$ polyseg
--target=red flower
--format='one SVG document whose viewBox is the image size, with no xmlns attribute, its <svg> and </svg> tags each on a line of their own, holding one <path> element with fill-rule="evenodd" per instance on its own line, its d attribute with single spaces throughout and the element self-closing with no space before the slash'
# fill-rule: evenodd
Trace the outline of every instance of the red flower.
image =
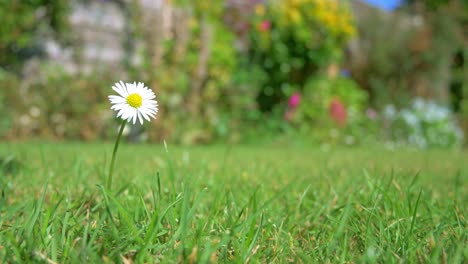
<svg viewBox="0 0 468 264">
<path fill-rule="evenodd" d="M 263 32 L 268 32 L 270 30 L 271 26 L 271 22 L 267 20 L 263 20 L 265 21 L 261 21 L 257 26 L 258 31 Z"/>
<path fill-rule="evenodd" d="M 301 100 L 301 97 L 299 93 L 297 92 L 295 93 L 289 98 L 288 105 L 291 108 L 296 108 L 299 104 Z"/>
<path fill-rule="evenodd" d="M 344 105 L 339 99 L 340 98 L 333 98 L 330 103 L 329 108 L 329 113 L 331 118 L 340 126 L 345 126 L 346 124 L 347 118 L 347 114 L 346 109 Z"/>
</svg>

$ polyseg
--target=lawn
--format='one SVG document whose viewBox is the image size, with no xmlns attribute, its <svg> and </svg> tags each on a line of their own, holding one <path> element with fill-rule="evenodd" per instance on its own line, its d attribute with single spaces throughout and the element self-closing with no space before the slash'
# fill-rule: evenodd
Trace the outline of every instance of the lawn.
<svg viewBox="0 0 468 264">
<path fill-rule="evenodd" d="M 0 143 L 0 154 L 5 163 L 0 173 L 0 262 L 79 263 L 123 262 L 172 263 L 176 262 L 197 263 L 289 263 L 466 263 L 468 256 L 468 235 L 466 226 L 468 165 L 468 152 L 435 150 L 422 152 L 414 150 L 387 150 L 381 147 L 324 149 L 306 145 L 177 147 L 168 145 L 168 153 L 161 145 L 122 145 L 118 153 L 112 190 L 103 187 L 113 144 L 51 143 Z M 14 157 L 14 162 L 5 162 L 7 156 Z"/>
</svg>

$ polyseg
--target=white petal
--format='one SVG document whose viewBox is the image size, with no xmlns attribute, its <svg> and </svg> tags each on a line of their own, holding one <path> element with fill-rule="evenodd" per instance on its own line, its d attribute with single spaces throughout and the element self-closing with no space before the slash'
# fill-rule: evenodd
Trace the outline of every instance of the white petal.
<svg viewBox="0 0 468 264">
<path fill-rule="evenodd" d="M 125 119 L 126 119 L 126 115 L 128 114 L 125 114 L 129 111 L 129 107 L 126 105 L 124 105 L 122 106 L 117 109 L 115 109 L 119 111 L 118 116 L 120 116 Z"/>
<path fill-rule="evenodd" d="M 153 100 L 144 100 L 143 105 L 148 106 L 157 106 L 157 101 Z"/>
<path fill-rule="evenodd" d="M 146 113 L 147 115 L 153 118 L 156 118 L 156 113 L 153 111 L 148 110 Z"/>
<path fill-rule="evenodd" d="M 133 107 L 131 111 L 132 119 L 133 124 L 135 124 L 137 116 L 137 110 L 134 108 Z"/>
<path fill-rule="evenodd" d="M 147 109 L 144 109 L 139 112 L 142 114 L 143 118 L 144 118 L 148 121 L 150 121 L 150 117 L 147 115 L 146 110 Z"/>
<path fill-rule="evenodd" d="M 129 96 L 127 89 L 125 85 L 121 80 L 120 82 L 115 84 L 116 87 L 120 89 L 116 90 L 121 96 L 125 98 Z"/>
<path fill-rule="evenodd" d="M 127 96 L 131 94 L 135 93 L 135 88 L 133 84 L 131 83 L 126 83 L 126 87 L 128 95 Z"/>
<path fill-rule="evenodd" d="M 112 104 L 126 103 L 126 99 L 120 96 L 112 95 L 108 97 L 110 98 L 109 99 Z"/>
<path fill-rule="evenodd" d="M 156 97 L 154 93 L 145 92 L 141 95 L 143 95 L 142 98 L 146 100 L 154 99 Z"/>
<path fill-rule="evenodd" d="M 131 116 L 132 112 L 132 111 L 131 107 L 126 107 L 122 109 L 122 117 L 123 119 L 127 119 Z"/>
<path fill-rule="evenodd" d="M 145 87 L 144 84 L 145 83 L 139 82 L 138 81 L 137 88 L 141 91 L 143 91 L 144 87 Z"/>
<path fill-rule="evenodd" d="M 121 113 L 121 118 L 125 120 L 127 120 L 129 118 L 130 114 L 130 109 L 126 108 L 124 108 L 124 110 L 123 108 L 119 114 Z"/>
<path fill-rule="evenodd" d="M 142 125 L 143 125 L 143 121 L 141 112 L 139 111 L 137 111 L 137 115 L 139 120 Z"/>
<path fill-rule="evenodd" d="M 118 85 L 118 83 L 117 83 L 113 85 L 112 88 L 112 89 L 120 95 L 123 96 L 124 92 Z"/>
</svg>

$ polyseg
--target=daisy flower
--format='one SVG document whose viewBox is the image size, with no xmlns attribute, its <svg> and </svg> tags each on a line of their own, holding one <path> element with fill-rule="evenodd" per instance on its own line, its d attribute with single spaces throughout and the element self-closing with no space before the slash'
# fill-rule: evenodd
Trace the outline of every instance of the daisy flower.
<svg viewBox="0 0 468 264">
<path fill-rule="evenodd" d="M 155 100 L 156 96 L 153 91 L 148 88 L 141 82 L 127 83 L 121 81 L 113 85 L 112 89 L 119 94 L 117 95 L 110 95 L 109 99 L 112 105 L 111 109 L 117 111 L 117 116 L 129 122 L 136 123 L 137 119 L 143 124 L 143 118 L 150 122 L 150 117 L 155 118 L 158 111 L 158 102 Z"/>
</svg>

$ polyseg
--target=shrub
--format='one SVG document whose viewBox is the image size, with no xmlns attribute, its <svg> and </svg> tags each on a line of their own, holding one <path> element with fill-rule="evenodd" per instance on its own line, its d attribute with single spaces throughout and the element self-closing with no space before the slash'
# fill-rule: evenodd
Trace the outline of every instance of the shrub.
<svg viewBox="0 0 468 264">
<path fill-rule="evenodd" d="M 0 121 L 0 137 L 5 136 L 10 129 L 13 123 L 13 116 L 16 110 L 17 105 L 10 100 L 12 96 L 18 88 L 16 88 L 20 86 L 20 82 L 16 76 L 0 68 L 0 112 L 2 113 L 2 117 Z"/>
<path fill-rule="evenodd" d="M 81 139 L 90 140 L 100 138 L 104 138 L 110 125 L 109 121 L 112 117 L 106 100 L 109 93 L 109 88 L 113 82 L 109 76 L 103 73 L 92 75 L 71 75 L 61 71 L 61 67 L 54 65 L 42 64 L 40 78 L 33 78 L 19 85 L 7 86 L 15 79 L 1 80 L 0 86 L 9 87 L 4 95 L 9 104 L 14 106 L 14 112 L 11 112 L 12 121 L 7 136 L 16 138 L 41 137 L 60 139 Z"/>
<path fill-rule="evenodd" d="M 29 1 L 0 1 L 0 16 L 2 19 L 2 25 L 0 28 L 0 67 L 4 67 L 8 70 L 17 70 L 24 60 L 34 54 L 40 53 L 39 45 L 36 40 L 39 32 L 43 33 L 51 28 L 53 32 L 59 33 L 64 32 L 67 26 L 66 17 L 68 9 L 68 0 L 56 0 L 52 1 L 40 0 L 31 0 Z"/>
<path fill-rule="evenodd" d="M 431 14 L 423 14 L 419 12 L 409 12 L 403 9 L 393 13 L 383 13 L 376 10 L 361 14 L 358 21 L 359 37 L 356 42 L 352 45 L 349 66 L 353 76 L 363 88 L 369 91 L 371 102 L 377 108 L 390 103 L 403 107 L 411 102 L 411 98 L 418 97 L 444 99 L 449 95 L 447 91 L 450 63 L 457 48 L 463 45 L 457 37 L 457 30 L 460 26 L 455 20 L 453 12 L 442 12 Z"/>
<path fill-rule="evenodd" d="M 239 138 L 240 125 L 245 117 L 244 113 L 250 109 L 255 108 L 255 94 L 256 89 L 253 85 L 249 85 L 246 76 L 248 72 L 240 66 L 241 61 L 234 46 L 236 41 L 235 36 L 226 26 L 221 18 L 223 14 L 223 1 L 212 1 L 208 4 L 181 0 L 169 9 L 161 9 L 161 12 L 172 12 L 174 18 L 169 23 L 169 30 L 173 35 L 169 36 L 164 33 L 166 29 L 159 25 L 155 26 L 154 21 L 149 18 L 139 20 L 135 19 L 141 31 L 138 37 L 143 40 L 145 47 L 143 53 L 144 65 L 136 66 L 134 71 L 141 74 L 134 77 L 141 80 L 146 80 L 149 85 L 156 90 L 160 104 L 160 113 L 158 119 L 165 120 L 156 126 L 149 127 L 148 133 L 150 139 L 159 141 L 163 139 L 184 143 L 202 143 L 219 139 L 235 140 Z"/>
<path fill-rule="evenodd" d="M 455 119 L 449 108 L 438 104 L 432 101 L 426 101 L 420 98 L 416 98 L 410 108 L 405 108 L 399 111 L 391 110 L 391 107 L 387 107 L 387 113 L 385 116 L 389 123 L 390 138 L 394 141 L 399 142 L 405 142 L 421 148 L 442 147 L 457 147 L 461 146 L 463 139 L 463 133 L 461 129 L 457 124 Z"/>
<path fill-rule="evenodd" d="M 320 0 L 306 0 L 302 1 L 292 0 L 272 1 L 265 5 L 257 4 L 250 26 L 250 42 L 249 57 L 253 66 L 261 69 L 268 78 L 264 81 L 258 100 L 261 110 L 266 111 L 272 110 L 274 106 L 284 100 L 286 95 L 291 91 L 303 88 L 310 76 L 318 73 L 318 69 L 326 68 L 329 64 L 339 62 L 342 56 L 342 48 L 349 38 L 354 35 L 355 31 L 352 17 L 349 9 L 345 2 L 333 0 L 326 1 Z"/>
<path fill-rule="evenodd" d="M 352 137 L 353 144 L 363 139 L 370 128 L 370 120 L 366 117 L 365 112 L 367 105 L 367 94 L 353 80 L 343 77 L 339 77 L 333 78 L 320 76 L 310 78 L 307 82 L 304 89 L 302 101 L 293 120 L 293 124 L 300 127 L 304 131 L 308 131 L 312 130 L 317 135 L 319 140 L 325 141 L 336 140 L 342 140 L 347 137 Z M 335 131 L 330 136 L 330 130 Z"/>
</svg>

